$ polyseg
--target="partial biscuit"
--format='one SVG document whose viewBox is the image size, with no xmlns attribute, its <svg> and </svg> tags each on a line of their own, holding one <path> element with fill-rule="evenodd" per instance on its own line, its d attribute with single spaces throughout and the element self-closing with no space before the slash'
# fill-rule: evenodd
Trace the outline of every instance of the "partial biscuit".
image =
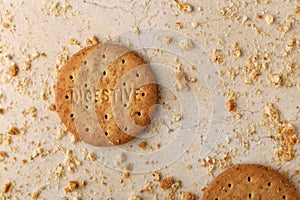
<svg viewBox="0 0 300 200">
<path fill-rule="evenodd" d="M 299 200 L 299 197 L 295 188 L 286 178 L 271 168 L 265 166 L 253 164 L 245 164 L 243 165 L 236 165 L 229 169 L 228 169 L 215 178 L 204 191 L 203 195 L 202 200 L 234 200 L 232 199 L 241 200 L 281 200 Z"/>
<path fill-rule="evenodd" d="M 111 64 L 106 70 L 106 75 L 101 78 L 97 86 L 97 91 L 99 91 L 98 100 L 96 104 L 96 111 L 99 122 L 107 137 L 111 141 L 115 144 L 122 144 L 127 142 L 132 139 L 144 129 L 151 121 L 151 107 L 156 104 L 157 98 L 157 88 L 154 77 L 149 67 L 139 55 L 132 51 L 122 55 Z"/>
<path fill-rule="evenodd" d="M 68 130 L 77 138 L 79 137 L 74 121 L 75 115 L 72 111 L 72 105 L 73 95 L 72 91 L 74 86 L 74 81 L 76 80 L 77 74 L 78 69 L 80 68 L 82 63 L 85 59 L 87 55 L 91 52 L 91 50 L 95 48 L 95 46 L 91 46 L 83 49 L 79 51 L 70 57 L 60 71 L 57 77 L 55 88 L 55 106 L 59 116 L 61 120 Z"/>
</svg>

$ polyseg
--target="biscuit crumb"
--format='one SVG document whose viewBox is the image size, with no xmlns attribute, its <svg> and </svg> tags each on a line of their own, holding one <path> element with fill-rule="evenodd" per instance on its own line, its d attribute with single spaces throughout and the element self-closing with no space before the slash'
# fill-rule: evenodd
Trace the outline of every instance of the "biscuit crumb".
<svg viewBox="0 0 300 200">
<path fill-rule="evenodd" d="M 270 15 L 268 15 L 265 17 L 265 21 L 269 24 L 272 24 L 274 21 L 274 16 Z"/>
<path fill-rule="evenodd" d="M 142 200 L 140 197 L 136 196 L 132 196 L 128 197 L 128 200 Z"/>
<path fill-rule="evenodd" d="M 2 188 L 2 194 L 4 194 L 8 192 L 11 186 L 11 182 L 8 182 L 4 184 Z"/>
<path fill-rule="evenodd" d="M 80 46 L 82 44 L 80 42 L 72 38 L 68 40 L 68 44 Z"/>
<path fill-rule="evenodd" d="M 226 104 L 228 112 L 229 111 L 234 111 L 236 107 L 236 104 L 234 100 L 233 99 L 229 99 Z"/>
<path fill-rule="evenodd" d="M 94 45 L 99 44 L 99 39 L 95 36 L 91 36 L 91 37 L 86 39 L 85 42 L 85 43 L 87 46 L 91 46 Z"/>
<path fill-rule="evenodd" d="M 296 14 L 300 13 L 300 6 L 297 6 L 294 10 L 295 15 Z"/>
<path fill-rule="evenodd" d="M 0 108 L 0 115 L 2 115 L 4 111 L 3 108 Z"/>
<path fill-rule="evenodd" d="M 10 130 L 8 132 L 9 135 L 18 135 L 20 132 L 18 128 L 14 127 L 10 128 Z"/>
<path fill-rule="evenodd" d="M 6 29 L 9 28 L 10 25 L 7 23 L 3 23 L 2 25 L 4 26 L 2 27 Z"/>
<path fill-rule="evenodd" d="M 281 74 L 272 74 L 267 78 L 269 78 L 269 82 L 274 86 L 276 87 L 280 87 L 282 84 L 282 78 Z"/>
<path fill-rule="evenodd" d="M 182 192 L 181 195 L 182 195 L 181 198 L 183 200 L 196 200 L 197 197 L 195 197 L 197 196 L 189 192 Z"/>
<path fill-rule="evenodd" d="M 14 64 L 8 67 L 8 73 L 12 76 L 16 76 L 18 73 L 19 69 L 17 65 L 15 64 Z"/>
<path fill-rule="evenodd" d="M 168 177 L 160 181 L 160 187 L 164 190 L 171 188 L 171 187 L 174 183 L 174 181 L 173 177 Z"/>
<path fill-rule="evenodd" d="M 182 29 L 183 28 L 183 24 L 180 22 L 176 22 L 175 25 L 176 25 L 178 29 Z"/>
<path fill-rule="evenodd" d="M 22 62 L 21 64 L 20 62 L 20 66 L 23 70 L 27 70 L 31 69 L 31 63 L 29 62 Z"/>
<path fill-rule="evenodd" d="M 6 160 L 4 159 L 7 157 L 8 157 L 7 153 L 3 151 L 0 151 L 0 161 Z"/>
<path fill-rule="evenodd" d="M 179 8 L 181 12 L 186 13 L 190 13 L 194 10 L 192 5 L 191 5 L 187 3 L 181 3 L 177 1 L 179 0 L 174 0 L 175 2 L 176 7 L 177 7 Z"/>
<path fill-rule="evenodd" d="M 49 103 L 48 108 L 50 111 L 55 111 L 56 109 L 56 105 L 54 104 L 50 104 Z"/>
<path fill-rule="evenodd" d="M 124 172 L 123 177 L 125 178 L 129 178 L 130 177 L 130 173 L 128 172 Z"/>
<path fill-rule="evenodd" d="M 151 174 L 154 181 L 160 181 L 161 180 L 161 176 L 160 172 L 152 172 L 152 174 Z"/>
<path fill-rule="evenodd" d="M 78 182 L 76 181 L 68 181 L 67 183 L 67 187 L 64 188 L 64 191 L 68 193 L 73 191 L 79 187 L 78 184 Z"/>
<path fill-rule="evenodd" d="M 218 64 L 222 64 L 224 62 L 223 60 L 224 56 L 222 50 L 217 49 L 216 48 L 213 52 L 212 56 L 210 57 L 211 61 Z"/>
<path fill-rule="evenodd" d="M 146 141 L 144 139 L 143 141 L 139 143 L 139 147 L 144 150 L 145 150 L 148 145 Z"/>
<path fill-rule="evenodd" d="M 41 192 L 42 191 L 38 189 L 38 190 L 33 191 L 31 196 L 32 200 L 37 200 Z"/>
</svg>

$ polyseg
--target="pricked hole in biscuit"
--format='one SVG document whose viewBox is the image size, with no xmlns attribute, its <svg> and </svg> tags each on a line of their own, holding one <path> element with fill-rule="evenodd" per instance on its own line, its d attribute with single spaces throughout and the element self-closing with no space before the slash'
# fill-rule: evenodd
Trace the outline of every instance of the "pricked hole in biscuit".
<svg viewBox="0 0 300 200">
<path fill-rule="evenodd" d="M 106 118 L 104 119 L 108 119 L 108 115 L 103 116 Z"/>
<path fill-rule="evenodd" d="M 103 71 L 103 75 L 106 75 L 106 71 Z"/>
<path fill-rule="evenodd" d="M 87 88 L 88 86 L 87 82 L 86 84 L 85 82 L 84 87 Z"/>
<path fill-rule="evenodd" d="M 105 132 L 105 135 L 108 136 L 108 132 Z"/>
<path fill-rule="evenodd" d="M 122 61 L 122 64 L 125 64 L 126 60 L 124 59 L 122 59 L 121 63 Z"/>
<path fill-rule="evenodd" d="M 127 131 L 129 129 L 126 127 L 125 126 L 124 131 Z"/>
<path fill-rule="evenodd" d="M 231 188 L 232 186 L 231 182 L 230 184 L 229 182 L 228 187 Z"/>
<path fill-rule="evenodd" d="M 137 115 L 140 116 L 141 116 L 141 112 L 137 112 Z"/>
<path fill-rule="evenodd" d="M 75 78 L 71 75 L 70 74 L 70 79 L 73 80 Z"/>
<path fill-rule="evenodd" d="M 89 128 L 86 128 L 85 131 L 88 132 L 89 132 Z"/>
<path fill-rule="evenodd" d="M 219 198 L 215 198 L 215 200 L 219 200 Z"/>
<path fill-rule="evenodd" d="M 104 54 L 102 54 L 102 58 L 105 59 L 106 57 L 106 55 Z"/>
<path fill-rule="evenodd" d="M 87 65 L 87 61 L 86 60 L 82 62 L 84 63 L 82 64 Z"/>
<path fill-rule="evenodd" d="M 249 200 L 250 199 L 252 198 L 252 194 L 250 192 L 248 195 Z"/>
<path fill-rule="evenodd" d="M 66 94 L 65 99 L 69 99 L 69 96 L 67 95 Z"/>
<path fill-rule="evenodd" d="M 71 118 L 74 118 L 74 114 L 72 112 L 70 115 Z"/>
<path fill-rule="evenodd" d="M 123 82 L 123 86 L 126 86 L 126 82 Z"/>
<path fill-rule="evenodd" d="M 251 177 L 250 176 L 247 178 L 248 182 L 252 181 L 251 180 Z"/>
<path fill-rule="evenodd" d="M 269 181 L 267 184 L 270 188 L 271 184 Z"/>
<path fill-rule="evenodd" d="M 90 107 L 87 105 L 84 107 L 87 109 Z"/>
<path fill-rule="evenodd" d="M 286 196 L 284 195 L 283 194 L 282 199 L 286 199 Z"/>
<path fill-rule="evenodd" d="M 136 77 L 140 77 L 139 73 L 136 73 Z"/>
<path fill-rule="evenodd" d="M 144 91 L 143 93 L 141 93 L 142 96 L 146 96 L 145 95 Z"/>
<path fill-rule="evenodd" d="M 122 105 L 125 107 L 127 107 L 127 104 Z"/>
</svg>

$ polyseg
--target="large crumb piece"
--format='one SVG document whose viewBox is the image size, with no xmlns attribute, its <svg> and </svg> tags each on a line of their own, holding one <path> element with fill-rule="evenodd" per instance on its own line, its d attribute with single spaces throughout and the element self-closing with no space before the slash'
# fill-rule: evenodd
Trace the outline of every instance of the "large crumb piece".
<svg viewBox="0 0 300 200">
<path fill-rule="evenodd" d="M 64 191 L 68 193 L 73 191 L 79 187 L 78 184 L 78 182 L 76 181 L 68 181 L 67 183 L 67 187 L 64 188 Z"/>
<path fill-rule="evenodd" d="M 4 194 L 8 192 L 11 186 L 11 182 L 8 182 L 4 184 L 2 188 L 2 194 Z"/>
<path fill-rule="evenodd" d="M 91 36 L 91 37 L 86 39 L 85 42 L 87 46 L 91 46 L 94 45 L 99 44 L 99 39 L 95 36 Z"/>
<path fill-rule="evenodd" d="M 182 195 L 181 198 L 183 200 L 196 200 L 197 198 L 197 196 L 189 192 L 182 192 L 181 195 Z"/>
<path fill-rule="evenodd" d="M 15 64 L 14 64 L 8 67 L 8 73 L 12 76 L 16 76 L 18 73 L 19 69 L 17 65 Z"/>
<path fill-rule="evenodd" d="M 0 110 L 0 115 L 2 115 L 4 111 L 1 107 Z"/>
<path fill-rule="evenodd" d="M 9 135 L 18 135 L 20 132 L 18 128 L 14 127 L 12 127 L 8 132 Z"/>
<path fill-rule="evenodd" d="M 163 190 L 171 188 L 172 184 L 173 186 L 174 181 L 173 177 L 168 177 L 160 181 L 160 186 Z"/>
<path fill-rule="evenodd" d="M 234 100 L 233 99 L 229 99 L 226 103 L 227 110 L 230 111 L 234 111 L 235 110 L 236 104 Z"/>
</svg>

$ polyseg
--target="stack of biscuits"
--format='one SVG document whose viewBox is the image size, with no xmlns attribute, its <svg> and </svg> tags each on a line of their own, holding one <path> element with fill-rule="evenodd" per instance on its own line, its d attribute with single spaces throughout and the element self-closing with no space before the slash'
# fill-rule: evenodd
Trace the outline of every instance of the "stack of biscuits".
<svg viewBox="0 0 300 200">
<path fill-rule="evenodd" d="M 123 144 L 131 140 L 139 134 L 150 123 L 151 119 L 157 99 L 157 86 L 153 74 L 148 64 L 135 52 L 123 46 L 110 43 L 104 43 L 84 48 L 70 57 L 58 74 L 55 89 L 55 101 L 56 109 L 61 120 L 68 130 L 77 138 L 93 146 L 110 146 Z"/>
</svg>

